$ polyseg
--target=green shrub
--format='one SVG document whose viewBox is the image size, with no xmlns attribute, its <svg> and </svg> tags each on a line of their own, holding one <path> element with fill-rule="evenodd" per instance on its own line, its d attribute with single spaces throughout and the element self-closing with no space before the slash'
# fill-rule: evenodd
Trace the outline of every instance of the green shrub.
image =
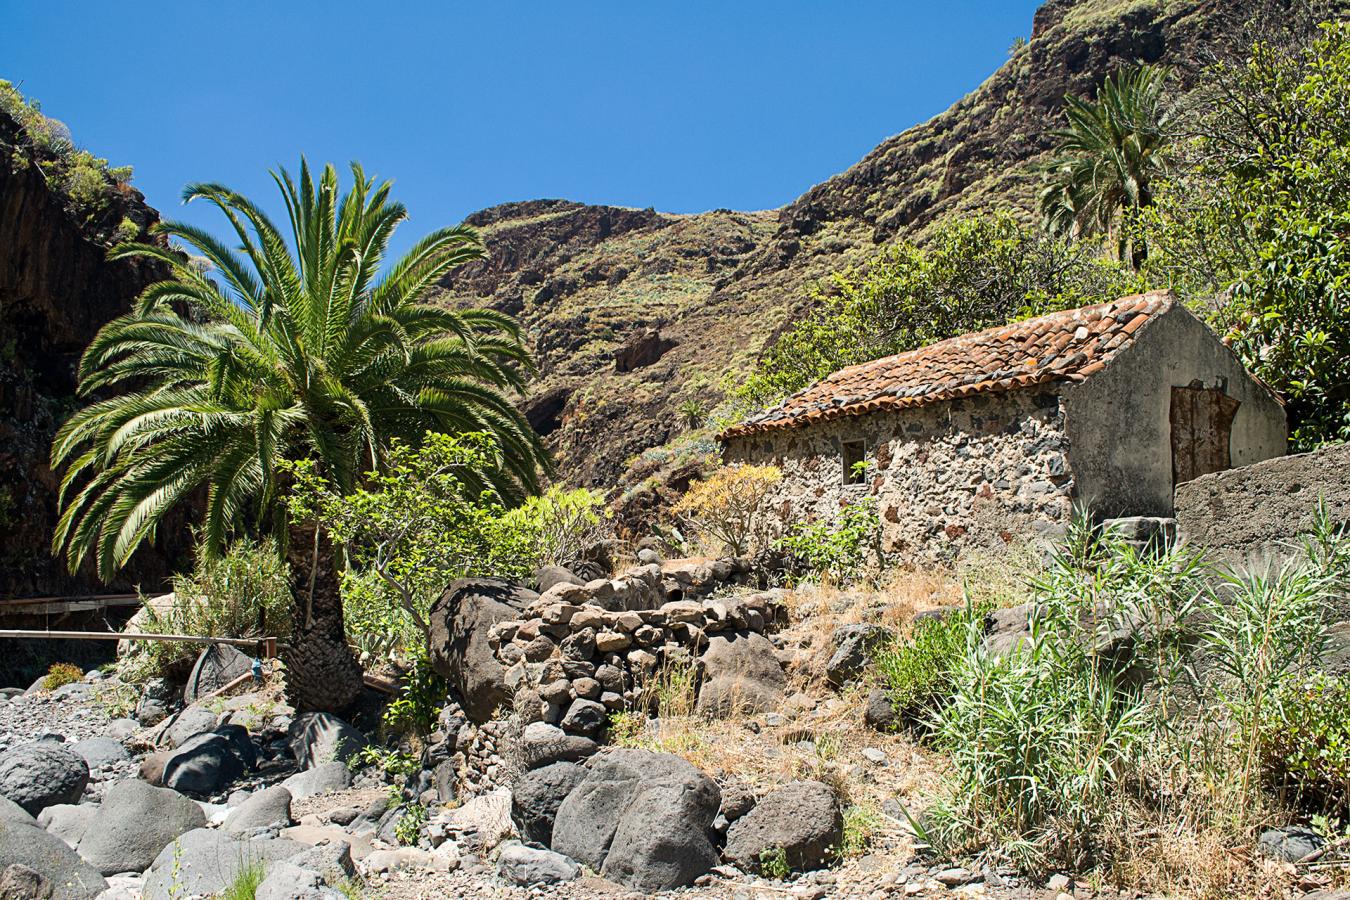
<svg viewBox="0 0 1350 900">
<path fill-rule="evenodd" d="M 908 639 L 898 639 L 875 653 L 874 660 L 877 674 L 888 699 L 899 716 L 908 723 L 927 729 L 936 713 L 950 698 L 953 687 L 953 676 L 966 654 L 972 622 L 983 622 L 986 611 L 968 606 L 965 610 L 942 618 L 927 617 L 918 621 Z"/>
<path fill-rule="evenodd" d="M 71 206 L 89 218 L 106 209 L 116 191 L 116 185 L 130 182 L 131 167 L 108 168 L 107 160 L 96 157 L 88 151 L 74 148 L 68 128 L 60 122 L 43 115 L 36 101 L 26 100 L 10 81 L 0 80 L 0 108 L 19 123 L 28 145 L 38 158 L 39 166 L 51 187 L 70 201 Z"/>
<path fill-rule="evenodd" d="M 877 833 L 882 829 L 884 821 L 883 814 L 872 802 L 850 804 L 843 812 L 843 830 L 839 855 L 841 859 L 862 856 L 869 850 Z"/>
<path fill-rule="evenodd" d="M 792 871 L 787 858 L 786 850 L 782 846 L 763 850 L 760 855 L 759 862 L 760 873 L 767 878 L 783 881 L 790 877 Z"/>
<path fill-rule="evenodd" d="M 64 685 L 81 681 L 84 676 L 83 670 L 74 664 L 57 662 L 51 665 L 42 682 L 43 690 L 51 691 Z"/>
<path fill-rule="evenodd" d="M 528 564 L 532 569 L 549 564 L 575 570 L 590 562 L 586 554 L 612 534 L 604 507 L 604 499 L 598 492 L 582 488 L 576 490 L 554 485 L 541 496 L 527 498 L 524 503 L 505 514 L 504 527 L 514 533 L 512 540 L 519 545 L 531 548 Z"/>
<path fill-rule="evenodd" d="M 389 727 L 410 729 L 421 736 L 431 732 L 448 695 L 447 681 L 435 671 L 425 653 L 421 652 L 415 658 L 412 666 L 403 675 L 404 686 L 399 696 L 387 706 L 383 715 L 383 723 Z"/>
<path fill-rule="evenodd" d="M 174 578 L 174 602 L 165 613 L 146 606 L 143 632 L 237 638 L 272 636 L 285 639 L 290 633 L 292 601 L 288 568 L 280 558 L 274 542 L 239 539 L 219 558 L 200 554 L 193 572 Z M 137 683 L 151 677 L 183 674 L 201 648 L 188 642 L 142 641 L 123 659 L 119 669 L 124 680 Z"/>
<path fill-rule="evenodd" d="M 870 497 L 842 508 L 837 518 L 813 523 L 798 523 L 779 539 L 776 546 L 789 556 L 791 571 L 808 576 L 827 577 L 837 583 L 847 583 L 859 575 L 871 552 L 880 558 L 880 551 L 876 544 L 880 529 L 875 503 Z"/>
<path fill-rule="evenodd" d="M 344 580 L 345 606 L 359 612 L 347 625 L 353 644 L 380 645 L 388 635 L 418 635 L 416 642 L 400 643 L 403 651 L 426 642 L 429 606 L 453 579 L 476 576 L 522 578 L 532 571 L 534 533 L 509 520 L 499 494 L 481 482 L 482 473 L 496 469 L 498 452 L 492 438 L 479 432 L 453 436 L 428 432 L 419 448 L 395 440 L 382 471 L 367 473 L 360 489 L 341 494 L 305 460 L 290 466 L 294 487 L 287 500 L 293 519 L 319 522 L 345 551 L 353 575 Z M 374 628 L 374 640 L 352 633 L 353 628 Z"/>
<path fill-rule="evenodd" d="M 1258 729 L 1258 741 L 1261 769 L 1266 782 L 1291 802 L 1301 807 L 1341 815 L 1350 810 L 1350 680 L 1319 673 L 1306 678 L 1292 680 L 1275 693 L 1261 711 Z"/>
<path fill-rule="evenodd" d="M 134 221 L 128 217 L 123 217 L 113 234 L 113 240 L 117 243 L 123 243 L 132 241 L 140 234 L 140 226 Z"/>
<path fill-rule="evenodd" d="M 426 824 L 429 817 L 427 808 L 420 803 L 414 802 L 407 805 L 395 826 L 395 836 L 399 844 L 405 846 L 414 846 L 418 843 L 423 828 Z"/>
</svg>

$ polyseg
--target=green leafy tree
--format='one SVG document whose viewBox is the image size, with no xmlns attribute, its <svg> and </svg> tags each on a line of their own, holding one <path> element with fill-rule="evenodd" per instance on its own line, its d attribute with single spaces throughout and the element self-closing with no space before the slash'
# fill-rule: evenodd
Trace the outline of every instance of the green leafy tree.
<svg viewBox="0 0 1350 900">
<path fill-rule="evenodd" d="M 815 309 L 786 332 L 768 350 L 753 373 L 729 393 L 730 418 L 773 403 L 840 368 L 930 344 L 940 340 L 1025 317 L 1114 298 L 1141 288 L 1137 278 L 1089 249 L 1045 235 L 1042 231 L 1024 226 L 1008 211 L 957 220 L 939 226 L 922 246 L 906 241 L 884 251 L 863 270 L 836 274 L 814 294 Z"/>
<path fill-rule="evenodd" d="M 1046 230 L 1058 235 L 1107 236 L 1115 247 L 1118 258 L 1138 269 L 1147 257 L 1147 246 L 1130 224 L 1139 211 L 1153 204 L 1155 185 L 1166 171 L 1170 118 L 1164 92 L 1168 69 L 1146 65 L 1107 76 L 1094 100 L 1065 96 L 1067 127 L 1054 133 L 1058 143 L 1053 160 L 1046 165 L 1047 183 L 1039 201 Z"/>
<path fill-rule="evenodd" d="M 504 465 L 501 452 L 491 435 L 476 432 L 459 436 L 429 433 L 417 447 L 395 440 L 387 453 L 385 467 L 367 474 L 360 488 L 344 492 L 322 475 L 316 462 L 307 459 L 289 465 L 295 484 L 287 502 L 296 520 L 317 522 L 339 545 L 355 571 L 374 575 L 385 588 L 385 609 L 395 615 L 376 626 L 399 631 L 410 622 L 425 643 L 430 627 L 427 615 L 431 603 L 453 579 L 472 576 L 522 577 L 529 574 L 533 531 L 519 526 L 506 510 L 499 495 L 484 474 Z"/>
<path fill-rule="evenodd" d="M 382 468 L 393 437 L 417 440 L 428 431 L 489 433 L 501 448 L 502 465 L 486 474 L 501 495 L 512 498 L 535 489 L 545 450 L 507 394 L 521 387 L 530 361 L 514 320 L 490 310 L 451 311 L 425 303 L 428 293 L 450 270 L 483 254 L 476 232 L 465 226 L 441 228 L 424 237 L 403 258 L 386 263 L 387 243 L 407 210 L 390 199 L 390 183 L 378 183 L 353 164 L 353 185 L 341 194 L 336 169 L 327 165 L 316 182 L 303 159 L 297 183 L 284 169 L 274 174 L 289 216 L 290 239 L 249 199 L 219 184 L 194 184 L 185 189 L 185 200 L 206 200 L 225 216 L 237 248 L 201 229 L 184 223 L 161 223 L 156 231 L 183 242 L 208 262 L 211 272 L 178 252 L 150 244 L 122 244 L 111 256 L 153 258 L 171 267 L 171 278 L 147 287 L 132 312 L 103 327 L 79 364 L 82 396 L 99 396 L 64 423 L 53 444 L 52 463 L 64 469 L 54 544 L 74 568 L 91 556 L 101 577 L 108 578 L 171 511 L 192 496 L 204 496 L 203 551 L 217 554 L 232 532 L 272 531 L 287 549 L 297 588 L 296 634 L 286 660 L 294 702 L 303 707 L 340 707 L 360 690 L 360 673 L 345 643 L 332 549 L 322 532 L 297 526 L 290 535 L 280 503 L 282 461 L 310 459 L 339 494 L 355 489 L 359 471 Z"/>
<path fill-rule="evenodd" d="M 1350 103 L 1350 25 L 1326 25 L 1315 40 L 1295 45 L 1258 43 L 1244 62 L 1219 64 L 1206 75 L 1191 139 L 1181 146 L 1179 171 L 1158 191 L 1158 202 L 1141 226 L 1155 252 L 1148 269 L 1175 289 L 1205 304 L 1207 313 L 1248 367 L 1286 398 L 1294 449 L 1309 450 L 1324 442 L 1350 439 Z"/>
</svg>

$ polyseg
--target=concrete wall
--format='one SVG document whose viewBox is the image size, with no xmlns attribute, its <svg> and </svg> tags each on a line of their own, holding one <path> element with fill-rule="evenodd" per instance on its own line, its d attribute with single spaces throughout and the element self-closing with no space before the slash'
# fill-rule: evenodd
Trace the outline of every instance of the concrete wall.
<svg viewBox="0 0 1350 900">
<path fill-rule="evenodd" d="M 1282 552 L 1285 545 L 1310 529 L 1319 500 L 1323 500 L 1336 523 L 1350 522 L 1350 444 L 1343 444 L 1320 451 L 1275 459 L 1202 477 L 1177 487 L 1175 502 L 1178 529 L 1185 540 L 1208 551 L 1216 560 L 1233 565 L 1258 565 Z"/>
<path fill-rule="evenodd" d="M 729 441 L 726 460 L 777 465 L 785 478 L 772 497 L 775 515 L 792 522 L 831 519 L 841 506 L 869 496 L 875 500 L 881 517 L 883 548 L 907 561 L 948 560 L 967 547 L 1000 547 L 1012 541 L 1058 536 L 1072 508 L 1073 481 L 1067 464 L 1060 400 L 1055 393 L 1038 390 L 984 395 L 902 411 L 850 417 L 808 428 L 788 429 Z M 868 465 L 865 484 L 844 484 L 842 441 L 865 440 Z"/>
<path fill-rule="evenodd" d="M 1128 515 L 1171 516 L 1173 507 L 1170 407 L 1172 386 L 1183 387 L 1197 381 L 1210 388 L 1218 387 L 1239 402 L 1230 439 L 1231 464 L 1236 467 L 1283 455 L 1287 441 L 1284 409 L 1266 389 L 1249 376 L 1239 361 L 1208 327 L 1179 305 L 1147 324 L 1130 347 L 1116 356 L 1103 372 L 1063 390 L 1066 428 L 1078 500 L 1101 517 Z"/>
</svg>

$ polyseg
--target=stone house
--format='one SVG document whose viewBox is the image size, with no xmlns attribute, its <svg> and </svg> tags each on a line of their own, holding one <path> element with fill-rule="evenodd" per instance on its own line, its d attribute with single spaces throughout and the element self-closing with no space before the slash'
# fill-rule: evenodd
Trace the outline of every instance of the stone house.
<svg viewBox="0 0 1350 900">
<path fill-rule="evenodd" d="M 841 370 L 721 434 L 726 461 L 777 465 L 784 474 L 772 497 L 774 514 L 797 521 L 832 517 L 841 506 L 872 497 L 882 520 L 882 547 L 912 561 L 949 559 L 965 548 L 1058 534 L 1076 507 L 1100 517 L 1173 515 L 1173 488 L 1200 475 L 1283 455 L 1287 437 L 1283 406 L 1267 387 L 1250 375 L 1214 332 L 1166 293 L 1151 293 L 1001 326 Z"/>
</svg>

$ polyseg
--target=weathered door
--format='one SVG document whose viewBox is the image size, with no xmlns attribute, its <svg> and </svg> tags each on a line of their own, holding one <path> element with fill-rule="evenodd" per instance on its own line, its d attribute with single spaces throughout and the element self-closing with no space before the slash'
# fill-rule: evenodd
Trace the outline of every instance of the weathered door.
<svg viewBox="0 0 1350 900">
<path fill-rule="evenodd" d="M 1189 386 L 1172 388 L 1170 414 L 1173 473 L 1174 486 L 1208 473 L 1225 470 L 1231 467 L 1230 444 L 1232 424 L 1240 402 L 1217 388 L 1205 388 L 1196 382 Z"/>
</svg>

